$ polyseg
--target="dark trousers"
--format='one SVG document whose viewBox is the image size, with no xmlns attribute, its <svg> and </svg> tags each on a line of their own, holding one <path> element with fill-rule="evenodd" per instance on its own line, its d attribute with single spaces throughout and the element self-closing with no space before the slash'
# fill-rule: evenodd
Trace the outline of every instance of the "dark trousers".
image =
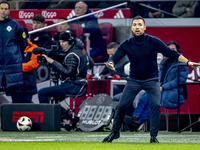
<svg viewBox="0 0 200 150">
<path fill-rule="evenodd" d="M 39 102 L 42 103 L 49 103 L 50 98 L 52 97 L 61 98 L 61 99 L 67 94 L 78 94 L 78 93 L 82 86 L 67 82 L 68 83 L 65 83 L 58 85 L 50 87 L 44 88 L 39 90 L 38 93 Z"/>
<path fill-rule="evenodd" d="M 19 86 L 14 86 L 16 87 L 11 87 L 9 88 L 9 92 L 12 98 L 12 103 L 32 103 L 32 99 L 33 93 L 25 93 L 21 91 L 21 87 Z"/>
<path fill-rule="evenodd" d="M 132 104 L 127 106 L 125 111 L 125 115 L 132 116 L 132 115 L 134 111 L 133 104 L 131 103 Z M 115 102 L 119 102 L 121 98 L 123 93 L 121 93 L 114 95 L 114 96 L 112 101 Z M 114 108 L 114 112 L 115 114 L 115 109 L 117 108 Z M 113 116 L 114 116 L 114 115 L 113 114 Z"/>
<path fill-rule="evenodd" d="M 39 102 L 42 103 L 49 103 L 51 97 L 57 98 L 61 100 L 63 100 L 64 96 L 67 94 L 72 94 L 77 95 L 80 90 L 82 86 L 83 85 L 78 85 L 71 83 L 68 82 L 58 85 L 50 87 L 44 88 L 39 90 L 38 93 Z M 65 108 L 61 107 L 61 115 L 62 117 L 66 117 L 66 114 L 67 112 Z"/>
<path fill-rule="evenodd" d="M 32 103 L 32 98 L 33 94 L 31 93 L 26 93 L 14 92 L 10 92 L 10 94 L 12 98 L 12 103 Z"/>
<path fill-rule="evenodd" d="M 124 86 L 125 85 L 118 85 L 114 84 L 113 87 L 113 95 L 116 95 L 122 92 L 123 92 Z"/>
<path fill-rule="evenodd" d="M 113 126 L 112 131 L 117 132 L 119 132 L 121 125 L 123 122 L 125 114 L 126 108 L 130 105 L 132 105 L 133 99 L 134 101 L 136 95 L 142 90 L 145 90 L 148 95 L 149 99 L 150 99 L 149 104 L 151 108 L 150 127 L 150 135 L 157 135 L 159 129 L 160 117 L 160 85 L 157 78 L 145 80 L 136 80 L 129 78 L 124 90 L 122 96 L 116 109 L 115 114 Z"/>
</svg>

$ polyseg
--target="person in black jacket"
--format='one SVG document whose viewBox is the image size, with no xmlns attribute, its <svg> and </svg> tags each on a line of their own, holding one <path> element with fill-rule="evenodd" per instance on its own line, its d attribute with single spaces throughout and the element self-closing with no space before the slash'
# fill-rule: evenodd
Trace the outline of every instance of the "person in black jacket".
<svg viewBox="0 0 200 150">
<path fill-rule="evenodd" d="M 94 15 L 90 15 L 90 16 L 85 17 L 78 20 L 76 20 L 72 22 L 70 22 L 70 24 L 72 23 L 81 24 L 84 33 L 90 33 L 90 38 L 89 36 L 90 42 L 91 51 L 90 49 L 90 55 L 96 63 L 97 62 L 103 62 L 107 61 L 108 57 L 106 51 L 106 46 L 103 40 L 103 38 L 100 30 L 99 27 L 97 19 Z M 91 12 L 88 8 L 87 4 L 81 1 L 80 1 L 76 3 L 75 8 L 75 12 L 76 16 L 74 16 L 74 18 L 85 15 L 91 13 Z"/>
<path fill-rule="evenodd" d="M 111 70 L 106 67 L 104 68 L 100 74 L 100 75 L 104 75 L 111 74 L 109 75 L 114 76 L 116 74 L 120 76 L 122 80 L 123 79 L 126 79 L 127 75 L 124 72 L 124 66 L 129 62 L 129 58 L 128 60 L 127 56 L 123 57 L 115 66 L 115 67 L 117 71 L 115 71 Z M 109 56 L 110 57 L 114 54 L 117 49 L 119 45 L 115 42 L 111 42 L 111 43 L 107 45 L 107 53 Z M 115 95 L 122 92 L 124 88 L 124 85 L 118 85 L 114 84 L 113 87 L 113 95 Z"/>
<path fill-rule="evenodd" d="M 121 98 L 117 107 L 115 113 L 114 121 L 111 134 L 105 138 L 104 138 L 102 142 L 111 142 L 115 139 L 120 138 L 119 130 L 124 119 L 126 107 L 131 104 L 135 98 L 135 97 L 141 90 L 145 90 L 148 95 L 149 99 L 150 99 L 149 104 L 151 108 L 150 131 L 151 136 L 150 141 L 152 143 L 158 143 L 157 136 L 159 128 L 160 112 L 160 84 L 158 78 L 157 53 L 161 53 L 165 56 L 186 63 L 191 66 L 199 66 L 200 64 L 192 62 L 184 57 L 179 53 L 171 49 L 164 44 L 161 40 L 157 38 L 144 33 L 145 29 L 146 31 L 145 20 L 141 16 L 137 16 L 133 18 L 131 30 L 132 29 L 134 36 L 122 42 L 113 56 L 109 60 L 106 64 L 109 69 L 115 70 L 114 64 L 115 64 L 122 58 L 127 55 L 130 61 L 130 74 L 126 85 Z"/>
<path fill-rule="evenodd" d="M 83 45 L 84 44 L 80 43 L 80 40 L 76 40 L 71 34 L 72 33 L 68 30 L 60 34 L 59 38 L 60 44 L 63 50 L 64 55 L 65 55 L 63 60 L 61 64 L 57 61 L 43 54 L 41 55 L 46 58 L 47 62 L 51 64 L 54 70 L 56 70 L 61 76 L 61 80 L 62 84 L 54 86 L 41 89 L 38 92 L 39 102 L 42 103 L 49 103 L 49 98 L 52 97 L 61 98 L 65 96 L 67 94 L 77 94 L 83 85 L 87 83 L 86 77 L 87 71 L 92 67 L 88 66 L 90 65 L 89 59 L 87 55 L 85 50 L 83 49 Z"/>
<path fill-rule="evenodd" d="M 59 52 L 63 50 L 62 49 L 59 43 L 59 37 L 61 33 L 67 31 L 65 30 L 70 30 L 70 25 L 68 23 L 64 23 L 57 26 L 57 31 L 58 31 L 53 37 L 51 41 L 51 45 L 55 45 L 59 48 L 58 49 Z M 60 17 L 58 20 L 58 23 L 62 22 L 67 20 L 68 19 L 64 17 Z"/>
<path fill-rule="evenodd" d="M 17 100 L 19 88 L 23 83 L 22 59 L 22 55 L 24 50 L 28 44 L 27 42 L 26 35 L 23 29 L 18 22 L 14 21 L 9 15 L 10 11 L 10 6 L 8 2 L 1 2 L 0 5 L 0 71 L 0 86 L 6 87 L 6 89 L 9 89 L 10 94 L 12 98 L 13 102 L 16 102 Z"/>
<path fill-rule="evenodd" d="M 37 45 L 39 47 L 43 47 L 49 49 L 51 48 L 51 39 L 50 35 L 47 30 L 41 30 L 43 31 L 39 31 L 31 34 L 30 37 L 30 41 Z M 36 30 L 44 27 L 44 24 L 45 20 L 44 16 L 43 16 L 39 14 L 35 15 L 32 19 L 33 22 L 32 26 L 33 30 Z"/>
</svg>

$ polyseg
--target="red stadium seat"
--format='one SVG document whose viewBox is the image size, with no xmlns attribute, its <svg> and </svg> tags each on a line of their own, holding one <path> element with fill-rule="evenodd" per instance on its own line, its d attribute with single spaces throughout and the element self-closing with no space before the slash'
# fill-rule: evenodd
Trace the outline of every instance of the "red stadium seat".
<svg viewBox="0 0 200 150">
<path fill-rule="evenodd" d="M 27 26 L 28 31 L 32 31 L 32 23 L 26 23 L 26 28 Z"/>
<path fill-rule="evenodd" d="M 74 36 L 74 37 L 79 38 L 80 38 L 81 35 L 83 35 L 83 29 L 81 25 L 80 24 L 76 24 L 72 23 L 74 24 L 70 24 L 70 29 Z"/>
<path fill-rule="evenodd" d="M 52 27 L 46 30 L 49 32 L 52 38 L 57 32 L 57 29 L 55 25 L 54 27 Z M 47 21 L 45 21 L 45 26 L 53 25 L 55 23 L 53 21 L 49 20 Z"/>
<path fill-rule="evenodd" d="M 105 22 L 104 23 L 100 23 L 99 26 L 100 29 L 105 43 L 106 45 L 112 42 L 113 38 L 113 25 L 111 23 Z"/>
<path fill-rule="evenodd" d="M 16 21 L 23 27 L 27 28 L 27 27 L 23 19 L 15 19 L 15 21 Z"/>
</svg>

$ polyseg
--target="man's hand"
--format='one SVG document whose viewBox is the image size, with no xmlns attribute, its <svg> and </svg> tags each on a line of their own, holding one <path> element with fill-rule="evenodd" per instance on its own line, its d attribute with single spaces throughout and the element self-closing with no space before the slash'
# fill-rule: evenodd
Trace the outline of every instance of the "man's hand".
<svg viewBox="0 0 200 150">
<path fill-rule="evenodd" d="M 189 66 L 198 67 L 200 68 L 200 64 L 198 63 L 192 62 L 188 62 L 188 64 Z"/>
<path fill-rule="evenodd" d="M 108 68 L 112 70 L 116 71 L 114 67 L 114 65 L 111 61 L 110 63 L 106 62 L 105 64 L 107 67 Z"/>
<path fill-rule="evenodd" d="M 42 54 L 43 58 L 44 56 L 48 63 L 49 62 L 51 64 L 52 64 L 54 60 L 53 59 L 49 57 L 44 54 Z"/>
</svg>

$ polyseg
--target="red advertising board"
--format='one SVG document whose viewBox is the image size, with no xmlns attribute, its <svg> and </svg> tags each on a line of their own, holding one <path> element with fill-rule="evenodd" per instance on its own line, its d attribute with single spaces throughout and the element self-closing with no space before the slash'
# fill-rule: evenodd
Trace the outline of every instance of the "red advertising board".
<svg viewBox="0 0 200 150">
<path fill-rule="evenodd" d="M 50 9 L 52 10 L 12 10 L 10 11 L 10 15 L 12 18 L 13 19 L 32 19 L 33 16 L 37 14 L 42 14 L 45 18 L 46 19 L 57 19 L 61 17 L 65 17 L 69 19 L 73 17 L 75 14 L 74 10 L 72 9 L 66 9 L 54 10 Z M 113 9 L 109 10 L 97 13 L 94 15 L 99 19 L 121 19 L 130 18 L 130 9 Z M 91 11 L 95 12 L 100 10 L 102 9 L 91 9 Z"/>
</svg>

